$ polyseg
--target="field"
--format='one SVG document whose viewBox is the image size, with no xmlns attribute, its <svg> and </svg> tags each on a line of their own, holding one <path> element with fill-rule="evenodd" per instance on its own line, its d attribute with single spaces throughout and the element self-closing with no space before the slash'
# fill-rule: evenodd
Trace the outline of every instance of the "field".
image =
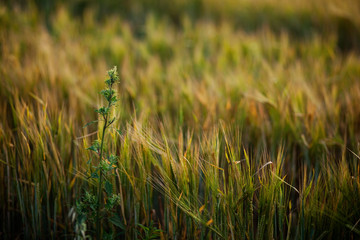
<svg viewBox="0 0 360 240">
<path fill-rule="evenodd" d="M 111 1 L 3 1 L 0 7 L 0 239 L 291 239 L 360 239 L 360 2 L 356 0 L 301 1 L 269 0 L 247 1 L 183 0 L 167 1 L 163 0 Z M 114 122 L 108 126 L 108 119 L 83 127 L 102 116 L 94 111 L 107 103 L 100 91 L 106 87 L 107 71 L 116 65 L 120 81 L 113 84 L 118 100 L 106 116 L 114 117 Z"/>
</svg>

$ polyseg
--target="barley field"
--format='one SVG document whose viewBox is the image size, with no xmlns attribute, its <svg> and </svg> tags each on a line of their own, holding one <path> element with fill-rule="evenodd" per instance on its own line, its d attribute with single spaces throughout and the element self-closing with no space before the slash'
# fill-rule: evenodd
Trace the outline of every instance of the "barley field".
<svg viewBox="0 0 360 240">
<path fill-rule="evenodd" d="M 270 0 L 193 0 L 80 1 L 58 0 L 5 1 L 0 6 L 0 239 L 280 239 L 360 239 L 360 2 L 356 0 L 304 0 L 300 1 Z"/>
</svg>

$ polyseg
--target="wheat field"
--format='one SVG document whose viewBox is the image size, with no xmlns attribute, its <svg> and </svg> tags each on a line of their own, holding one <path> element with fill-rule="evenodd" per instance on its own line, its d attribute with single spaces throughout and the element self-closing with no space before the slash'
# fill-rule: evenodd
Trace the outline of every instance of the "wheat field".
<svg viewBox="0 0 360 240">
<path fill-rule="evenodd" d="M 0 4 L 0 239 L 293 239 L 360 239 L 360 2 L 355 0 L 309 1 L 281 1 L 269 0 L 247 1 L 182 0 L 168 1 L 139 0 L 130 2 L 97 1 L 6 1 Z M 84 127 L 87 123 L 100 118 L 94 110 L 103 105 L 105 100 L 99 93 L 105 87 L 106 71 L 117 65 L 120 83 L 114 85 L 118 100 L 109 113 L 115 120 L 104 136 L 104 125 L 100 122 Z M 105 212 L 113 217 L 96 225 L 89 216 L 80 218 L 79 207 L 86 194 L 99 191 L 101 204 L 107 204 L 109 191 L 117 196 L 113 208 Z M 104 150 L 117 156 L 105 178 L 107 185 L 99 184 L 99 178 L 90 176 L 99 159 L 88 149 L 95 139 L 104 139 Z"/>
</svg>

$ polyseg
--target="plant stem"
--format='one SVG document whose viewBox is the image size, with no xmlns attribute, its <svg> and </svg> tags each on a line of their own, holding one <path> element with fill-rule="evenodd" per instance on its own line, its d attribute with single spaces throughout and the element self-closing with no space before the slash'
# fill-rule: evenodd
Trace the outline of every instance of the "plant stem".
<svg viewBox="0 0 360 240">
<path fill-rule="evenodd" d="M 101 235 L 101 230 L 100 225 L 101 227 L 100 220 L 100 212 L 102 200 L 102 184 L 103 172 L 101 168 L 100 169 L 100 177 L 98 187 L 98 201 L 96 217 L 96 239 L 99 240 Z M 99 161 L 100 163 L 102 159 L 103 149 L 104 136 L 106 128 L 107 122 L 107 117 L 105 120 L 105 124 L 103 129 L 102 136 L 100 151 Z"/>
<path fill-rule="evenodd" d="M 101 239 L 101 225 L 100 212 L 102 205 L 102 190 L 103 172 L 101 166 L 100 168 L 100 175 L 98 187 L 98 198 L 97 203 L 98 201 L 96 216 L 96 239 L 99 240 Z M 108 122 L 108 114 L 106 114 L 106 115 L 104 118 L 104 125 L 102 133 L 102 137 L 101 142 L 99 160 L 99 164 L 101 164 L 103 152 L 103 147 L 105 135 L 106 128 L 109 126 L 107 126 Z M 109 109 L 111 106 L 111 101 L 109 101 L 108 106 Z M 111 85 L 110 88 L 110 92 L 112 88 L 112 86 Z M 110 100 L 112 96 L 112 94 L 111 93 Z"/>
</svg>

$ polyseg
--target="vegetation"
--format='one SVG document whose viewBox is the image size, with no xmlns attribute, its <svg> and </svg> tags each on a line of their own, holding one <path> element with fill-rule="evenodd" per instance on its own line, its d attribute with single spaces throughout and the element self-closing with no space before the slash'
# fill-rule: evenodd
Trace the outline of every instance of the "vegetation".
<svg viewBox="0 0 360 240">
<path fill-rule="evenodd" d="M 51 8 L 41 1 L 6 1 L 0 4 L 0 200 L 1 207 L 0 239 L 80 239 L 85 238 L 158 239 L 356 239 L 360 237 L 360 69 L 359 43 L 360 7 L 357 1 L 327 1 L 326 7 L 320 8 L 322 1 L 315 3 L 309 0 L 295 1 L 290 4 L 282 1 L 262 0 L 256 2 L 227 0 L 221 6 L 215 1 L 176 1 L 170 6 L 167 1 L 154 2 L 143 0 L 114 4 L 110 0 L 102 3 L 74 1 L 54 1 Z M 106 90 L 101 91 L 106 71 L 110 66 L 118 66 L 119 85 L 115 68 L 110 71 Z"/>
<path fill-rule="evenodd" d="M 115 173 L 118 157 L 104 151 L 104 144 L 106 136 L 106 130 L 115 122 L 115 117 L 112 117 L 111 110 L 117 101 L 116 93 L 113 87 L 114 85 L 119 79 L 116 67 L 108 71 L 109 78 L 105 82 L 108 88 L 101 91 L 100 94 L 103 95 L 107 102 L 104 106 L 94 111 L 99 114 L 99 120 L 96 120 L 89 123 L 86 126 L 102 121 L 102 132 L 100 142 L 99 140 L 95 140 L 92 146 L 87 149 L 94 152 L 98 158 L 98 164 L 93 167 L 91 158 L 87 163 L 90 165 L 88 173 L 90 179 L 98 179 L 97 187 L 95 193 L 86 192 L 86 193 L 82 201 L 78 202 L 77 207 L 79 217 L 77 221 L 81 224 L 86 224 L 86 220 L 87 220 L 96 224 L 96 238 L 101 239 L 106 238 L 104 236 L 108 236 L 114 238 L 112 232 L 102 233 L 103 219 L 108 215 L 110 222 L 116 224 L 120 218 L 116 213 L 112 211 L 115 206 L 120 203 L 120 196 L 113 194 L 113 185 L 110 181 L 111 173 Z M 103 198 L 102 191 L 103 193 L 103 185 L 106 192 L 106 198 Z M 104 208 L 103 202 L 107 203 Z"/>
</svg>

